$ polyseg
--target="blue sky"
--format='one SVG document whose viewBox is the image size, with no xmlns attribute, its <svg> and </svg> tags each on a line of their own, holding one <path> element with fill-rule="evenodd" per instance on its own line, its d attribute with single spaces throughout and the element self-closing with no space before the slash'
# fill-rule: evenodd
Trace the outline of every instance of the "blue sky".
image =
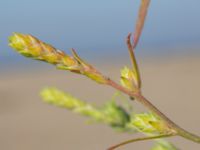
<svg viewBox="0 0 200 150">
<path fill-rule="evenodd" d="M 55 1 L 45 0 L 0 0 L 0 11 L 1 25 L 0 32 L 1 50 L 0 57 L 9 56 L 19 57 L 18 55 L 7 46 L 7 37 L 13 32 L 29 33 L 51 44 L 60 49 L 67 51 L 72 47 L 77 49 L 81 54 L 86 56 L 107 53 L 118 52 L 122 51 L 126 48 L 124 40 L 128 32 L 133 31 L 133 25 L 135 21 L 139 4 L 139 0 L 59 0 Z M 200 42 L 200 8 L 199 10 L 200 0 L 152 0 L 148 17 L 139 48 L 144 49 L 141 53 L 151 53 L 151 50 L 155 49 L 160 51 L 161 53 L 165 51 L 167 47 L 174 47 L 185 46 L 187 47 L 194 46 L 198 47 Z"/>
</svg>

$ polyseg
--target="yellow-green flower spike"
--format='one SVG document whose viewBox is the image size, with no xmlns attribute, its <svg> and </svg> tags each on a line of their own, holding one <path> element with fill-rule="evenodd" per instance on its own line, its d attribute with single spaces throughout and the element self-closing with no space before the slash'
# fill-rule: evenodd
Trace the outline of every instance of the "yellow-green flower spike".
<svg viewBox="0 0 200 150">
<path fill-rule="evenodd" d="M 132 125 L 138 129 L 140 131 L 144 133 L 151 134 L 166 134 L 173 133 L 172 129 L 167 126 L 162 120 L 153 114 L 151 113 L 142 113 L 140 114 L 135 114 L 130 123 Z"/>
<path fill-rule="evenodd" d="M 89 117 L 94 121 L 110 125 L 112 127 L 115 129 L 121 130 L 126 130 L 126 125 L 129 121 L 129 116 L 127 112 L 119 106 L 113 101 L 107 103 L 102 107 L 96 107 L 90 104 L 80 100 L 74 97 L 67 93 L 65 93 L 54 88 L 45 88 L 41 93 L 41 95 L 44 101 L 50 104 L 52 104 L 60 107 L 65 108 L 81 115 L 83 115 Z"/>
<path fill-rule="evenodd" d="M 23 55 L 26 56 L 45 61 L 49 63 L 56 64 L 62 63 L 62 59 L 65 55 L 62 51 L 62 53 L 52 46 L 41 41 L 33 36 L 28 34 L 14 33 L 13 35 L 9 37 L 9 45 L 18 52 Z"/>
<path fill-rule="evenodd" d="M 135 92 L 139 91 L 140 89 L 139 81 L 136 73 L 132 70 L 127 67 L 124 67 L 121 71 L 121 80 L 120 80 L 122 85 L 128 89 Z"/>
<path fill-rule="evenodd" d="M 41 95 L 44 101 L 51 104 L 61 107 L 66 108 L 71 110 L 73 109 L 82 107 L 86 105 L 85 103 L 81 101 L 66 93 L 64 93 L 54 88 L 48 88 L 44 89 L 41 93 Z"/>
<path fill-rule="evenodd" d="M 30 36 L 31 35 L 26 35 L 18 33 L 14 33 L 10 38 L 9 36 L 9 46 L 10 46 L 21 54 L 28 57 L 32 57 L 37 58 L 41 55 L 41 52 L 42 50 L 40 46 L 38 46 L 36 48 L 35 43 L 35 38 Z M 37 41 L 36 43 L 38 43 Z"/>
<path fill-rule="evenodd" d="M 94 68 L 79 57 L 77 53 L 72 48 L 72 52 L 73 56 L 69 56 L 63 52 L 46 43 L 43 42 L 33 36 L 28 34 L 14 33 L 13 35 L 9 37 L 9 45 L 18 52 L 23 55 L 27 57 L 31 57 L 31 58 L 40 60 L 56 65 L 58 69 L 68 70 L 77 73 L 82 74 L 95 81 L 99 83 L 104 84 L 107 82 L 106 78 L 101 74 Z"/>
</svg>

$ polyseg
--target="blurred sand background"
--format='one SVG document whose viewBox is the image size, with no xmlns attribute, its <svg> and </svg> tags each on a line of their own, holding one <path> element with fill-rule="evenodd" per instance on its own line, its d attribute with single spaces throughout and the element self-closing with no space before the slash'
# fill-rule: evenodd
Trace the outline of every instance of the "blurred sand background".
<svg viewBox="0 0 200 150">
<path fill-rule="evenodd" d="M 46 86 L 56 87 L 73 95 L 81 99 L 92 103 L 96 103 L 100 105 L 110 98 L 115 90 L 99 85 L 84 77 L 63 71 L 57 71 L 53 66 L 45 65 L 41 68 L 35 67 L 23 68 L 20 66 L 12 71 L 1 72 L 0 81 L 0 150 L 104 150 L 108 147 L 121 141 L 140 136 L 139 134 L 133 135 L 125 133 L 116 133 L 107 126 L 98 124 L 88 125 L 85 123 L 87 118 L 81 117 L 66 110 L 62 109 L 43 103 L 39 95 L 39 91 Z M 143 93 L 161 110 L 179 125 L 192 132 L 200 135 L 200 98 L 199 94 L 200 76 L 200 55 L 190 56 L 172 56 L 162 57 L 140 58 L 139 61 L 143 83 Z M 96 63 L 97 68 L 106 74 L 116 80 L 119 78 L 119 69 L 129 62 L 125 59 L 121 61 L 111 62 L 105 60 L 103 64 Z M 181 150 L 200 150 L 200 145 L 180 138 L 170 138 Z M 153 142 L 138 142 L 140 143 L 131 144 L 118 149 L 121 150 L 134 150 L 139 149 L 144 150 L 148 150 Z M 133 103 L 137 107 L 142 108 L 139 104 Z"/>
</svg>

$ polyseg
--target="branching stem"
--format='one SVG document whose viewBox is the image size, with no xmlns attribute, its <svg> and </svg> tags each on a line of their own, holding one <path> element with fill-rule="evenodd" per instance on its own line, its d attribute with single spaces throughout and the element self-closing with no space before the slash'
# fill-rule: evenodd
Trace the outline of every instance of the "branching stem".
<svg viewBox="0 0 200 150">
<path fill-rule="evenodd" d="M 138 138 L 133 139 L 129 140 L 123 142 L 113 146 L 106 150 L 113 150 L 120 147 L 130 143 L 141 141 L 149 140 L 161 138 L 165 138 L 173 136 L 176 136 L 173 134 L 167 134 L 163 135 L 159 135 L 146 137 Z"/>
<path fill-rule="evenodd" d="M 134 93 L 131 91 L 130 91 L 122 86 L 118 84 L 110 79 L 109 79 L 107 83 L 110 86 L 130 96 L 130 97 L 134 97 L 136 100 L 142 104 L 152 112 L 162 119 L 166 124 L 170 129 L 171 127 L 172 133 L 173 131 L 175 135 L 176 134 L 194 142 L 199 143 L 200 143 L 200 137 L 189 132 L 183 129 L 177 125 L 165 115 L 148 100 L 139 92 L 138 93 Z"/>
</svg>

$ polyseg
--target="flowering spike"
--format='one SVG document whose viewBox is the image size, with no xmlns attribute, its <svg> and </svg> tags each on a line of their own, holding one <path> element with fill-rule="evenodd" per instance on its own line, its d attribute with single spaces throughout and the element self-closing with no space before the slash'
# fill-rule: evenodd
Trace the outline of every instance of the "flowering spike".
<svg viewBox="0 0 200 150">
<path fill-rule="evenodd" d="M 173 130 L 166 125 L 162 120 L 153 114 L 151 113 L 143 113 L 139 114 L 135 114 L 130 123 L 131 124 L 135 127 L 140 131 L 144 133 L 151 134 L 170 134 L 174 133 L 174 130 Z"/>
<path fill-rule="evenodd" d="M 34 48 L 36 47 L 33 44 L 33 40 L 34 38 L 29 35 L 19 34 L 21 33 L 14 33 L 13 36 L 9 37 L 9 46 L 10 46 L 20 53 L 21 54 L 27 57 L 31 57 L 38 58 L 40 56 L 41 52 L 41 47 Z"/>
<path fill-rule="evenodd" d="M 38 39 L 31 35 L 27 35 L 19 33 L 14 33 L 9 39 L 9 45 L 14 49 L 21 54 L 25 56 L 32 57 L 32 58 L 42 60 L 50 63 L 55 64 L 59 63 L 62 56 L 60 52 L 59 54 L 56 49 L 56 48 L 39 40 Z"/>
<path fill-rule="evenodd" d="M 63 52 L 59 50 L 48 44 L 41 41 L 35 37 L 31 35 L 18 33 L 14 33 L 13 35 L 9 37 L 9 45 L 18 52 L 23 55 L 29 57 L 33 57 L 31 58 L 42 60 L 47 62 L 58 66 L 58 68 L 62 68 L 62 67 L 69 70 L 76 70 L 77 68 L 78 62 L 74 59 Z"/>
<path fill-rule="evenodd" d="M 18 52 L 23 55 L 27 57 L 29 57 L 47 62 L 56 65 L 58 69 L 67 70 L 77 73 L 82 74 L 86 76 L 99 83 L 104 84 L 107 82 L 106 78 L 90 65 L 88 64 L 78 56 L 78 55 L 73 48 L 72 51 L 73 56 L 70 56 L 59 50 L 48 44 L 41 41 L 35 37 L 31 35 L 18 33 L 14 33 L 10 38 L 9 36 L 9 45 Z"/>
<path fill-rule="evenodd" d="M 129 115 L 123 108 L 119 106 L 113 101 L 107 103 L 103 106 L 98 108 L 90 104 L 80 100 L 74 97 L 67 93 L 62 92 L 54 88 L 45 88 L 41 93 L 41 95 L 44 101 L 50 104 L 52 104 L 59 107 L 65 108 L 81 115 L 89 117 L 94 121 L 110 125 L 110 126 L 115 129 L 122 130 L 120 131 L 126 130 L 126 125 L 129 121 Z"/>
</svg>

